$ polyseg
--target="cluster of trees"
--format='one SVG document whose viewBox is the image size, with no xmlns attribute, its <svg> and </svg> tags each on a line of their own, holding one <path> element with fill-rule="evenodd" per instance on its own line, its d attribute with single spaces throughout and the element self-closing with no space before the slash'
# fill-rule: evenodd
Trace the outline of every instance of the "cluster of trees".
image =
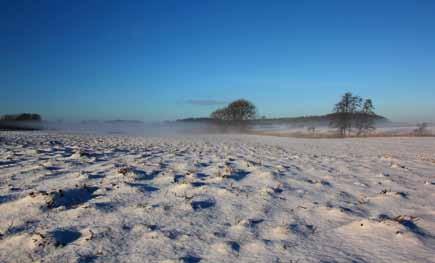
<svg viewBox="0 0 435 263">
<path fill-rule="evenodd" d="M 373 103 L 371 99 L 367 99 L 363 100 L 360 96 L 356 96 L 349 92 L 346 92 L 342 97 L 340 101 L 335 105 L 334 110 L 333 118 L 330 124 L 330 126 L 338 129 L 340 135 L 343 136 L 350 135 L 353 129 L 356 129 L 356 133 L 358 136 L 361 135 L 366 134 L 375 129 L 374 124 L 377 116 L 374 111 L 374 107 Z"/>
<path fill-rule="evenodd" d="M 41 121 L 42 119 L 40 115 L 39 114 L 27 113 L 21 113 L 23 114 L 13 115 L 5 115 L 0 118 L 1 121 Z"/>
<path fill-rule="evenodd" d="M 375 129 L 375 120 L 380 117 L 375 114 L 372 99 L 364 99 L 349 92 L 347 92 L 342 97 L 340 101 L 335 105 L 333 114 L 327 116 L 331 119 L 330 126 L 336 128 L 341 136 L 346 136 L 355 131 L 358 136 L 366 134 Z M 212 120 L 228 123 L 245 125 L 250 120 L 256 120 L 257 114 L 256 106 L 250 101 L 244 99 L 240 99 L 230 103 L 229 105 L 213 112 L 210 116 Z M 315 129 L 314 127 L 309 130 L 314 133 Z"/>
<path fill-rule="evenodd" d="M 39 130 L 43 128 L 43 124 L 41 116 L 38 114 L 26 113 L 22 113 L 24 114 L 10 115 L 5 115 L 0 117 L 0 130 Z"/>
<path fill-rule="evenodd" d="M 240 122 L 243 121 L 252 120 L 256 118 L 257 110 L 255 105 L 249 101 L 244 99 L 240 99 L 230 103 L 227 107 L 219 109 L 213 112 L 210 117 L 215 120 L 224 121 Z"/>
</svg>

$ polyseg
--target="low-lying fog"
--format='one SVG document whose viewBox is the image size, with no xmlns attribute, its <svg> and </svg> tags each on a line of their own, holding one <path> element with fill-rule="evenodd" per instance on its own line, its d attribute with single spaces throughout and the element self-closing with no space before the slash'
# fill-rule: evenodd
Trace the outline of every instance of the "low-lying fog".
<svg viewBox="0 0 435 263">
<path fill-rule="evenodd" d="M 295 125 L 286 124 L 254 125 L 250 125 L 248 129 L 241 130 L 237 128 L 223 128 L 217 125 L 211 123 L 191 122 L 164 122 L 146 123 L 140 122 L 116 121 L 112 122 L 97 121 L 93 122 L 43 122 L 42 127 L 45 130 L 52 130 L 69 133 L 82 133 L 108 135 L 113 134 L 139 136 L 165 136 L 214 133 L 237 133 L 249 131 L 258 131 L 265 132 L 269 131 L 278 132 L 310 132 L 308 129 L 313 126 L 317 132 L 323 132 L 332 131 L 333 129 L 324 124 L 315 125 L 311 123 Z M 403 131 L 401 132 L 411 131 L 416 128 L 415 124 L 407 123 L 393 123 L 376 124 L 377 131 Z"/>
</svg>

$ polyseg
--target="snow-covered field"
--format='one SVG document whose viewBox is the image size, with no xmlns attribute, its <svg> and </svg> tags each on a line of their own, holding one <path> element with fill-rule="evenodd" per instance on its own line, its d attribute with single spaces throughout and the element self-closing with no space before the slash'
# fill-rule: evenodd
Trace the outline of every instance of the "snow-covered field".
<svg viewBox="0 0 435 263">
<path fill-rule="evenodd" d="M 435 262 L 435 140 L 431 138 L 306 139 L 234 135 L 213 135 L 153 138 L 120 136 L 105 136 L 33 132 L 26 133 L 0 132 L 0 262 L 287 262 Z"/>
</svg>

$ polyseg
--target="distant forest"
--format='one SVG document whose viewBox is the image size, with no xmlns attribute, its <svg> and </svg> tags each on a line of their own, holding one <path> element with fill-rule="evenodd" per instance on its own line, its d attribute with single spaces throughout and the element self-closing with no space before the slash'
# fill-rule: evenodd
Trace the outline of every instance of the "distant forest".
<svg viewBox="0 0 435 263">
<path fill-rule="evenodd" d="M 0 117 L 0 121 L 41 121 L 42 119 L 42 118 L 39 114 L 31 113 L 21 113 L 23 114 L 8 115 L 4 115 Z"/>
<path fill-rule="evenodd" d="M 0 117 L 0 130 L 39 130 L 43 128 L 42 125 L 42 119 L 41 115 L 32 113 L 21 113 L 23 114 L 8 115 L 4 115 Z"/>
</svg>

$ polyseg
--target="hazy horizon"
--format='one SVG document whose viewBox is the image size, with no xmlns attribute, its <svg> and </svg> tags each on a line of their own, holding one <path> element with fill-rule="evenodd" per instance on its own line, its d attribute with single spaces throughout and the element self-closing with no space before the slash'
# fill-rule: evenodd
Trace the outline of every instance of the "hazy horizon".
<svg viewBox="0 0 435 263">
<path fill-rule="evenodd" d="M 147 122 L 171 120 L 192 117 L 207 117 L 214 110 L 235 99 L 246 98 L 257 106 L 259 116 L 276 117 L 296 117 L 331 113 L 334 105 L 346 91 L 374 101 L 376 113 L 397 122 L 435 122 L 435 30 L 435 1 L 368 1 L 360 2 L 338 1 L 278 1 L 271 3 L 264 1 L 167 1 L 81 1 L 69 2 L 47 1 L 1 1 L 0 49 L 3 55 L 0 64 L 0 85 L 2 93 L 0 115 L 27 112 L 39 113 L 47 120 L 81 121 L 86 120 L 139 120 Z"/>
</svg>

